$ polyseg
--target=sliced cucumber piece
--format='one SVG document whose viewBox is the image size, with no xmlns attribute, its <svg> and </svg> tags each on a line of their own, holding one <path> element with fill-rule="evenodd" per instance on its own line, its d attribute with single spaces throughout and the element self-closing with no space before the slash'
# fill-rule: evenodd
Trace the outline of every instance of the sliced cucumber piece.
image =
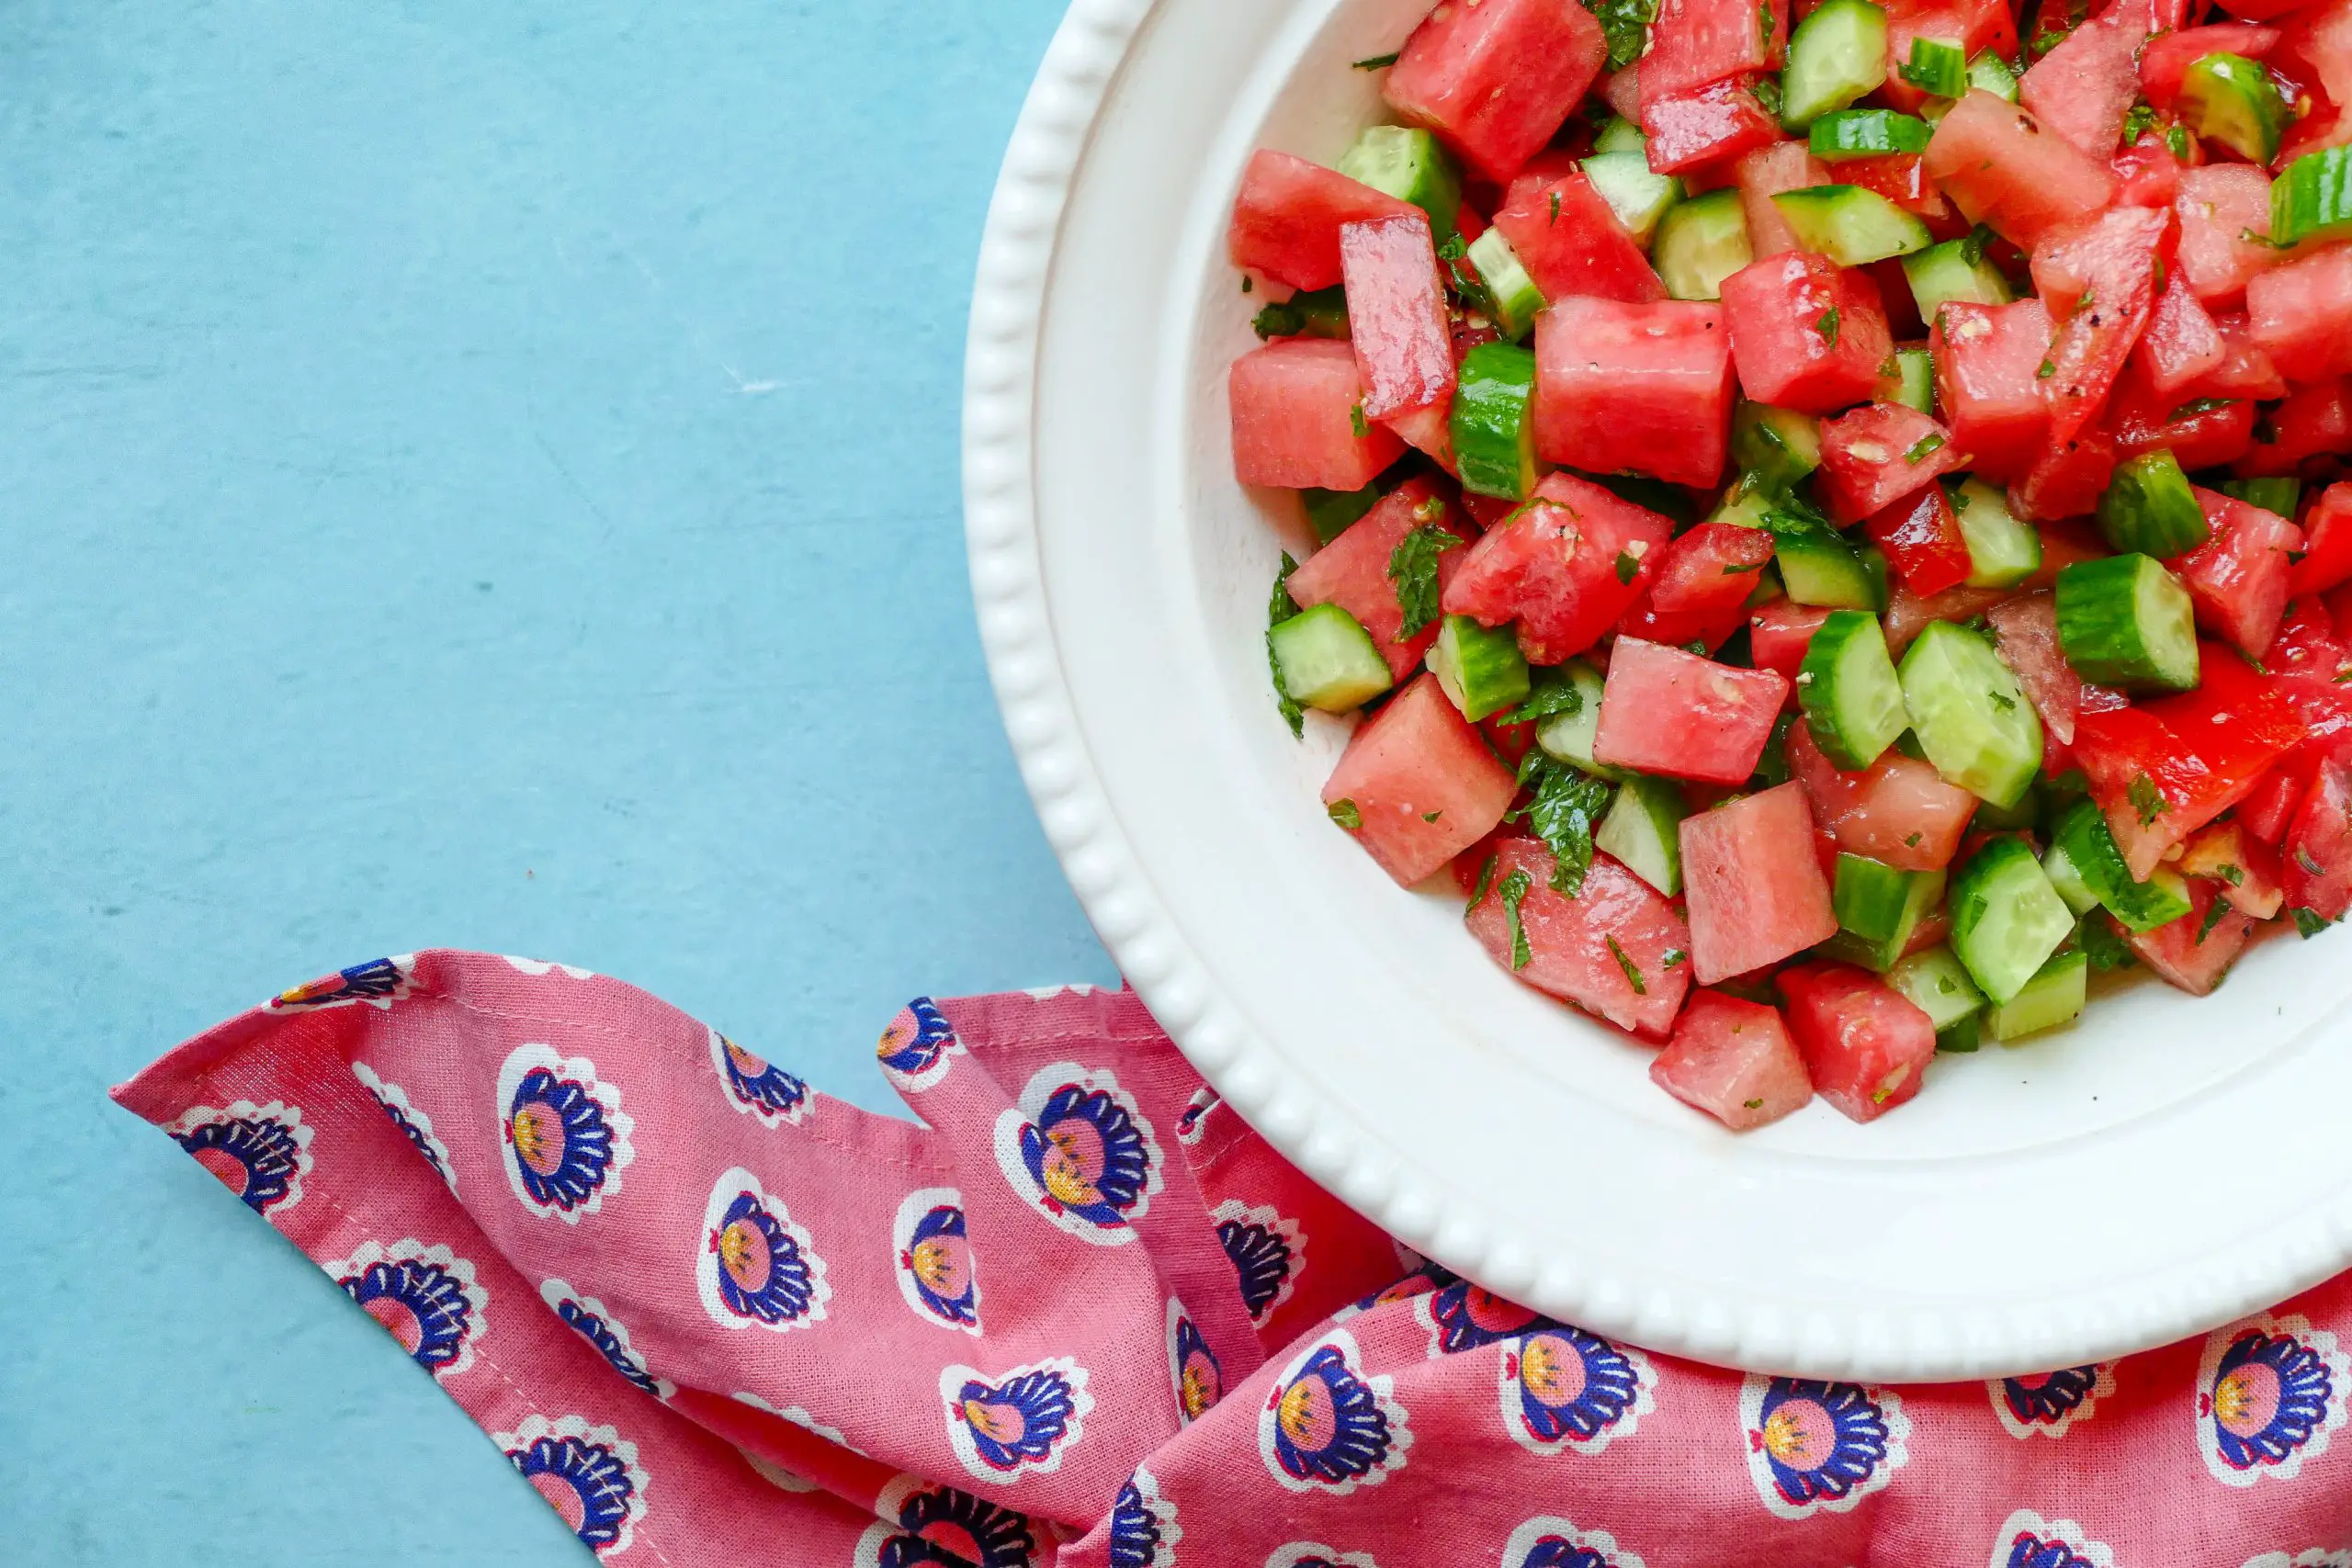
<svg viewBox="0 0 2352 1568">
<path fill-rule="evenodd" d="M 2028 792 L 2043 758 L 2041 722 L 2010 671 L 1983 637 L 1951 622 L 1931 622 L 1908 648 L 1898 671 L 1914 733 L 1927 759 L 1944 779 L 1997 806 L 2013 806 Z"/>
<path fill-rule="evenodd" d="M 1988 1009 L 1983 1017 L 1984 1030 L 1996 1041 L 2007 1043 L 2074 1021 L 2084 1010 L 2086 1001 L 2088 964 L 2086 953 L 2078 948 L 2052 954 L 2016 995 L 2004 1004 Z"/>
<path fill-rule="evenodd" d="M 1647 247 L 1661 220 L 1682 197 L 1682 185 L 1677 177 L 1652 173 L 1645 151 L 1597 152 L 1582 161 L 1583 173 L 1637 244 Z"/>
<path fill-rule="evenodd" d="M 1971 83 L 1963 40 L 1958 39 L 1914 37 L 1908 61 L 1897 70 L 1902 79 L 1931 96 L 1953 100 L 1964 96 Z"/>
<path fill-rule="evenodd" d="M 1295 293 L 1289 299 L 1264 306 L 1253 319 L 1253 330 L 1263 339 L 1302 336 L 1345 340 L 1351 333 L 1343 287 L 1335 285 L 1322 289 Z"/>
<path fill-rule="evenodd" d="M 1812 415 L 1770 405 L 1742 401 L 1734 412 L 1730 452 L 1736 464 L 1765 487 L 1784 489 L 1799 481 L 1819 468 L 1821 445 L 1819 421 Z"/>
<path fill-rule="evenodd" d="M 2074 919 L 2025 842 L 2013 835 L 1993 839 L 1958 870 L 1951 884 L 1951 948 L 1993 1004 L 2007 1003 L 2023 990 L 2074 929 Z"/>
<path fill-rule="evenodd" d="M 1786 488 L 1764 482 L 1760 475 L 1747 475 L 1729 491 L 1706 520 L 1710 522 L 1771 530 L 1767 519 L 1773 511 L 1776 498 Z"/>
<path fill-rule="evenodd" d="M 2073 563 L 2057 573 L 2054 591 L 2056 619 L 2062 650 L 2068 663 L 2086 680 L 2127 689 L 2184 691 L 2194 689 L 2200 679 L 2192 604 L 2185 588 L 2161 563 L 2143 554 L 2127 554 Z"/>
<path fill-rule="evenodd" d="M 2218 142 L 2256 164 L 2266 166 L 2277 156 L 2288 115 L 2288 107 L 2262 64 L 2236 53 L 2220 52 L 2199 58 L 2187 68 L 2178 89 L 2176 111 L 2182 124 L 2200 139 Z"/>
<path fill-rule="evenodd" d="M 1487 628 L 1470 615 L 1447 615 L 1442 618 L 1440 633 L 1424 660 L 1443 691 L 1468 721 L 1475 722 L 1522 703 L 1530 694 L 1530 672 L 1511 626 Z"/>
<path fill-rule="evenodd" d="M 1887 603 L 1883 563 L 1876 572 L 1863 553 L 1826 525 L 1782 511 L 1772 510 L 1766 505 L 1759 523 L 1775 535 L 1775 560 L 1788 598 L 1801 604 L 1880 613 Z"/>
<path fill-rule="evenodd" d="M 1925 152 L 1930 140 L 1931 130 L 1923 119 L 1890 109 L 1836 109 L 1816 118 L 1810 127 L 1808 141 L 1813 155 L 1832 164 L 1855 158 Z"/>
<path fill-rule="evenodd" d="M 2019 76 L 2015 68 L 2000 55 L 1988 51 L 1971 62 L 1967 70 L 1970 87 L 1986 91 L 2011 103 L 2017 102 L 2019 95 Z"/>
<path fill-rule="evenodd" d="M 1662 895 L 1671 898 L 1681 892 L 1682 874 L 1679 838 L 1679 824 L 1689 811 L 1679 785 L 1672 779 L 1629 773 L 1594 837 L 1595 846 L 1624 864 Z"/>
<path fill-rule="evenodd" d="M 2062 853 L 2084 886 L 2120 921 L 2133 932 L 2145 933 L 2190 913 L 2192 907 L 2180 875 L 2161 865 L 2147 883 L 2134 880 L 2099 808 L 2085 799 L 2075 803 L 2063 814 L 2054 830 L 2052 854 Z"/>
<path fill-rule="evenodd" d="M 1837 955 L 1884 973 L 1897 961 L 1922 920 L 1943 897 L 1947 877 L 1943 871 L 1904 871 L 1861 856 L 1841 853 L 1838 858 L 1832 902 L 1840 930 L 1827 945 Z"/>
<path fill-rule="evenodd" d="M 1781 115 L 1784 127 L 1792 131 L 1805 130 L 1820 115 L 1856 102 L 1883 85 L 1886 77 L 1887 33 L 1885 10 L 1868 0 L 1828 0 L 1796 25 L 1790 38 L 1781 85 Z"/>
<path fill-rule="evenodd" d="M 2297 513 L 2301 493 L 2301 480 L 2291 477 L 2267 477 L 2224 480 L 2213 488 L 2248 504 L 2263 508 L 2292 521 Z"/>
<path fill-rule="evenodd" d="M 1870 767 L 1910 724 L 1903 691 L 1876 616 L 1861 611 L 1838 610 L 1824 621 L 1810 641 L 1796 681 L 1800 701 L 1816 746 L 1838 766 L 1853 772 Z"/>
<path fill-rule="evenodd" d="M 2162 559 L 2174 558 L 2207 542 L 2211 527 L 2176 457 L 2170 448 L 2161 448 L 2119 463 L 2098 505 L 2097 516 L 2101 534 L 2117 552 L 2137 552 Z"/>
<path fill-rule="evenodd" d="M 1737 190 L 1727 187 L 1704 193 L 1673 206 L 1660 220 L 1653 243 L 1653 263 L 1671 299 L 1687 300 L 1719 299 L 1721 281 L 1749 265 L 1753 258 L 1744 209 Z"/>
<path fill-rule="evenodd" d="M 1894 376 L 1881 380 L 1879 394 L 1882 400 L 1895 402 L 1922 413 L 1932 413 L 1934 399 L 1934 364 L 1930 350 L 1919 345 L 1896 348 L 1893 355 Z"/>
<path fill-rule="evenodd" d="M 1983 248 L 1965 237 L 1939 243 L 1904 257 L 1902 265 L 1922 321 L 1933 323 L 1943 303 L 1954 300 L 1992 305 L 2011 303 L 2014 295 L 2003 275 L 1984 256 Z"/>
<path fill-rule="evenodd" d="M 1927 1013 L 1939 1033 L 1981 1012 L 1987 1000 L 1969 973 L 1947 945 L 1939 945 L 1898 961 L 1887 973 L 1887 983 Z"/>
<path fill-rule="evenodd" d="M 1466 255 L 1485 287 L 1493 309 L 1495 326 L 1513 342 L 1522 341 L 1532 329 L 1534 318 L 1547 303 L 1499 228 L 1489 228 L 1467 247 Z"/>
<path fill-rule="evenodd" d="M 1376 479 L 1357 491 L 1339 491 L 1310 488 L 1300 492 L 1306 518 L 1320 544 L 1328 545 L 1375 506 L 1385 492 Z"/>
<path fill-rule="evenodd" d="M 1777 193 L 1770 197 L 1803 248 L 1829 257 L 1842 265 L 1857 266 L 1925 250 L 1933 239 L 1923 221 L 1875 191 L 1854 185 L 1826 185 Z"/>
<path fill-rule="evenodd" d="M 1982 1015 L 1981 1010 L 1938 1032 L 1936 1035 L 1936 1048 L 1939 1053 L 1968 1054 L 1977 1052 L 1981 1046 Z"/>
<path fill-rule="evenodd" d="M 1973 478 L 1962 482 L 1951 496 L 1956 520 L 1970 553 L 1972 567 L 1966 584 L 1979 588 L 2004 588 L 2024 582 L 2041 570 L 2043 547 L 2038 529 L 2012 513 L 2005 492 Z"/>
<path fill-rule="evenodd" d="M 1537 745 L 1548 755 L 1600 778 L 1615 782 L 1626 776 L 1622 771 L 1593 760 L 1593 742 L 1598 728 L 1604 679 L 1593 666 L 1580 659 L 1573 659 L 1561 665 L 1540 671 L 1533 678 L 1535 690 L 1546 692 L 1562 685 L 1573 686 L 1578 700 L 1574 709 L 1554 713 L 1538 722 Z"/>
<path fill-rule="evenodd" d="M 1506 342 L 1487 342 L 1472 346 L 1459 367 L 1457 388 L 1450 416 L 1450 429 L 1461 481 L 1466 490 L 1511 501 L 1524 500 L 1537 481 L 1531 401 L 1536 378 L 1536 356 L 1532 350 Z"/>
<path fill-rule="evenodd" d="M 1391 687 L 1390 670 L 1369 633 L 1347 610 L 1332 603 L 1309 608 L 1275 625 L 1268 633 L 1272 654 L 1285 694 L 1300 705 L 1327 712 L 1348 712 Z"/>
<path fill-rule="evenodd" d="M 2271 190 L 2270 239 L 2278 245 L 2290 245 L 2312 239 L 2335 239 L 2352 234 L 2352 147 L 2333 146 L 2298 157 L 2275 179 Z"/>
<path fill-rule="evenodd" d="M 1627 152 L 1646 152 L 1648 138 L 1639 126 L 1623 118 L 1612 115 L 1595 136 L 1593 146 L 1596 153 Z"/>
<path fill-rule="evenodd" d="M 1456 220 L 1461 199 L 1461 179 L 1452 158 L 1428 130 L 1389 125 L 1365 127 L 1337 164 L 1338 172 L 1390 196 L 1419 207 L 1429 217 L 1434 241 L 1441 244 L 1457 233 Z"/>
<path fill-rule="evenodd" d="M 2085 879 L 2063 844 L 2054 842 L 2042 857 L 2043 869 L 2063 899 L 2077 918 L 2098 907 L 2100 898 Z"/>
</svg>

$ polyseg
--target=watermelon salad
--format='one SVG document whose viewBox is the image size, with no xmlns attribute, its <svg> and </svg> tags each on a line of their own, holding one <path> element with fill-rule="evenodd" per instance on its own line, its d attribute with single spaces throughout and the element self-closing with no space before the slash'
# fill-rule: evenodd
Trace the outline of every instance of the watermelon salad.
<svg viewBox="0 0 2352 1568">
<path fill-rule="evenodd" d="M 1766 1124 L 1819 1097 L 1859 1122 L 1909 1101 L 1936 1057 L 2058 1030 L 2129 969 L 2203 996 L 2267 932 L 2319 933 L 2352 907 L 2352 0 L 2042 1 L 2025 14 L 1987 0 L 1442 0 L 1390 54 L 1365 60 L 1393 116 L 1317 161 L 1262 149 L 1243 173 L 1227 240 L 1262 341 L 1229 367 L 1236 476 L 1275 491 L 1304 559 L 1284 554 L 1266 637 L 1277 702 L 1295 732 L 1310 709 L 1352 729 L 1321 795 L 1330 819 L 1401 886 L 1452 876 L 1472 936 L 1509 975 L 1655 1047 L 1654 1080 L 1735 1130 Z"/>
</svg>

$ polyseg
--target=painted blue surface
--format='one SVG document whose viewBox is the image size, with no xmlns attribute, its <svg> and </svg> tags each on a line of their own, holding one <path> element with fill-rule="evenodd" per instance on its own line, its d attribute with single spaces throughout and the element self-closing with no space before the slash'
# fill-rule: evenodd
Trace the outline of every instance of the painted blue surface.
<svg viewBox="0 0 2352 1568">
<path fill-rule="evenodd" d="M 184 1036 L 294 981 L 379 953 L 447 943 L 560 957 L 636 980 L 854 1100 L 891 1105 L 869 1064 L 872 1034 L 908 994 L 1112 976 L 1031 818 L 989 700 L 967 605 L 956 488 L 956 409 L 967 286 L 995 165 L 1058 0 L 568 6 L 25 0 L 0 10 L 0 1556 L 15 1563 L 585 1562 L 563 1528 L 398 1348 L 168 1141 L 104 1102 L 103 1090 Z"/>
</svg>

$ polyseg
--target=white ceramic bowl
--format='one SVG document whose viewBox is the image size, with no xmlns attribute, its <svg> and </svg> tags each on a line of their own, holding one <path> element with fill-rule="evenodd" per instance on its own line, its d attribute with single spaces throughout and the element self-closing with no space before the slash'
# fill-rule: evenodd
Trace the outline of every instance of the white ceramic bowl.
<svg viewBox="0 0 2352 1568">
<path fill-rule="evenodd" d="M 1919 1099 L 1873 1126 L 1853 1126 L 1822 1103 L 1765 1131 L 1736 1138 L 1650 1085 L 1646 1054 L 1507 978 L 1463 932 L 1458 898 L 1400 892 L 1324 815 L 1316 794 L 1345 736 L 1322 720 L 1297 744 L 1275 713 L 1261 642 L 1267 592 L 1292 514 L 1235 485 L 1227 455 L 1225 367 L 1256 340 L 1221 238 L 1242 163 L 1261 144 L 1329 161 L 1379 112 L 1376 78 L 1349 62 L 1396 49 L 1428 0 L 1075 0 L 1026 102 L 990 209 L 971 318 L 964 427 L 968 546 L 980 627 L 1007 727 L 1047 832 L 1098 931 L 1163 1024 L 1236 1109 L 1316 1178 L 1411 1246 L 1529 1306 L 1657 1348 L 1761 1371 L 1883 1380 L 1979 1377 L 2081 1363 L 2198 1332 L 2278 1299 L 2352 1262 L 2352 1028 L 2334 1012 L 2352 981 L 2346 938 L 2266 942 L 2212 998 L 2194 1001 L 2151 981 L 2100 999 L 2086 1024 L 2021 1046 L 1939 1062 Z"/>
</svg>

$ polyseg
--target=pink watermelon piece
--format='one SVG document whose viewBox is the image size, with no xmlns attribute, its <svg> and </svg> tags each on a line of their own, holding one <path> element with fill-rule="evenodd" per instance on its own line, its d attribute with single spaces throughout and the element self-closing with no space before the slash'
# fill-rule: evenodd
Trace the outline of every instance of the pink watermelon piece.
<svg viewBox="0 0 2352 1568">
<path fill-rule="evenodd" d="M 1865 1123 L 1917 1096 L 1936 1050 L 1934 1024 L 1926 1012 L 1877 977 L 1859 968 L 1838 964 L 1814 963 L 1785 969 L 1777 979 L 1786 1001 L 1787 1021 L 1817 1094 L 1851 1120 Z"/>
<path fill-rule="evenodd" d="M 1393 431 L 1363 416 L 1365 385 L 1353 351 L 1347 342 L 1300 338 L 1273 341 L 1236 359 L 1227 376 L 1236 478 L 1243 484 L 1350 491 L 1362 489 L 1403 454 L 1406 445 Z"/>
<path fill-rule="evenodd" d="M 1803 787 L 1793 781 L 1684 818 L 1679 834 L 1696 980 L 1703 986 L 1758 970 L 1826 940 L 1838 930 L 1828 886 L 1815 847 L 1815 826 Z"/>
<path fill-rule="evenodd" d="M 1815 1092 L 1804 1064 L 1777 1009 L 1703 988 L 1692 995 L 1669 1043 L 1650 1066 L 1651 1079 L 1676 1098 L 1720 1120 L 1733 1131 L 1745 1131 L 1771 1122 L 1804 1106 Z"/>
<path fill-rule="evenodd" d="M 1476 536 L 1427 477 L 1417 477 L 1390 492 L 1353 525 L 1296 568 L 1288 581 L 1292 596 L 1303 608 L 1331 602 L 1347 610 L 1367 630 L 1390 666 L 1392 679 L 1401 682 L 1419 664 L 1439 633 L 1433 622 L 1408 638 L 1399 638 L 1405 617 L 1396 584 L 1386 572 L 1396 547 L 1416 527 L 1442 525 L 1466 541 Z M 1442 550 L 1436 559 L 1440 584 L 1449 581 L 1468 554 L 1467 548 Z"/>
<path fill-rule="evenodd" d="M 1577 895 L 1571 898 L 1551 889 L 1555 859 L 1539 840 L 1513 837 L 1497 843 L 1495 877 L 1486 896 L 1466 912 L 1468 929 L 1498 964 L 1523 982 L 1638 1034 L 1663 1040 L 1672 1029 L 1690 982 L 1689 929 L 1666 899 L 1634 873 L 1607 855 L 1596 853 Z M 1525 967 L 1512 970 L 1514 949 L 1500 886 L 1514 872 L 1523 872 L 1531 883 L 1518 913 L 1531 957 Z"/>
<path fill-rule="evenodd" d="M 1328 808 L 1342 801 L 1351 802 L 1362 826 L 1351 830 L 1368 853 L 1401 886 L 1418 884 L 1498 826 L 1517 793 L 1515 775 L 1496 758 L 1476 728 L 1463 718 L 1432 675 L 1423 674 L 1403 689 L 1356 731 L 1325 786 L 1321 797 Z"/>
</svg>

